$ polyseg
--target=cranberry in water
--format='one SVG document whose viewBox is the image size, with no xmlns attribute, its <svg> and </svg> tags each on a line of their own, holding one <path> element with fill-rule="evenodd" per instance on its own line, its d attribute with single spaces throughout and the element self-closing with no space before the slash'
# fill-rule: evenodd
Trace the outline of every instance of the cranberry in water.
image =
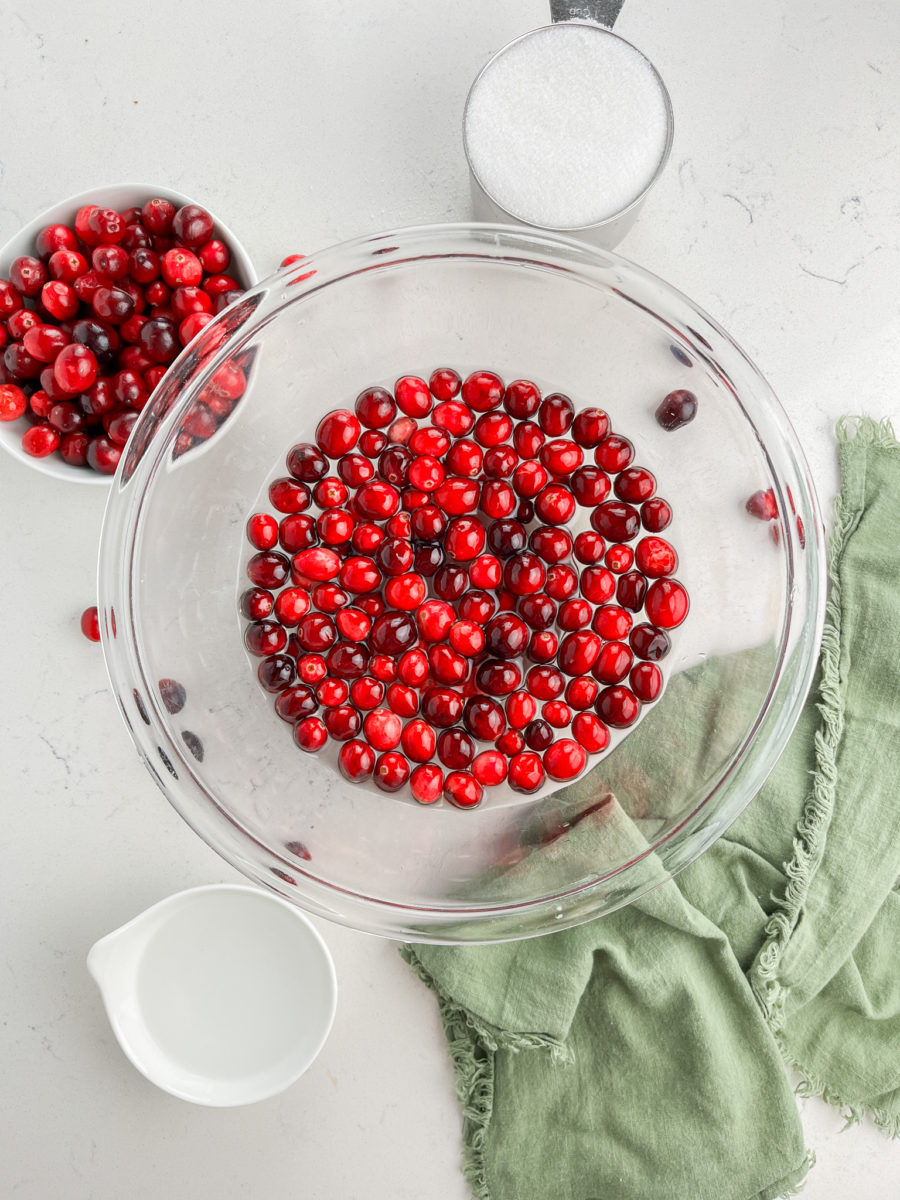
<svg viewBox="0 0 900 1200">
<path fill-rule="evenodd" d="M 693 420 L 697 412 L 698 404 L 696 397 L 692 392 L 685 390 L 676 390 L 668 394 L 661 402 L 656 410 L 656 420 L 664 429 L 671 431 L 680 428 Z"/>
<path fill-rule="evenodd" d="M 596 702 L 596 711 L 599 716 L 606 724 L 615 728 L 624 728 L 633 723 L 638 717 L 641 706 L 640 702 L 629 688 L 622 686 L 615 686 L 604 689 Z"/>
<path fill-rule="evenodd" d="M 671 629 L 681 624 L 687 615 L 689 602 L 686 590 L 678 581 L 671 579 L 658 579 L 651 584 L 646 595 L 645 608 L 649 621 L 658 628 Z"/>
<path fill-rule="evenodd" d="M 439 767 L 429 764 L 422 764 L 413 770 L 409 780 L 410 789 L 415 799 L 422 804 L 432 804 L 439 800 L 443 791 L 443 773 Z"/>
</svg>

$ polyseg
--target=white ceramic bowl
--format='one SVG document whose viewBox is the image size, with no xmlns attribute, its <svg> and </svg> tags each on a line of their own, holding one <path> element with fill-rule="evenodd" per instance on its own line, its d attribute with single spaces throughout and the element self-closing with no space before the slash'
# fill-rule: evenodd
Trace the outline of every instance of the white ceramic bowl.
<svg viewBox="0 0 900 1200">
<path fill-rule="evenodd" d="M 177 207 L 201 202 L 171 189 L 150 184 L 127 182 L 95 188 L 72 196 L 47 209 L 28 223 L 0 249 L 0 278 L 7 278 L 12 261 L 23 255 L 33 254 L 36 236 L 47 225 L 59 223 L 71 226 L 78 210 L 85 205 L 98 204 L 120 210 L 143 203 L 154 197 L 167 199 Z M 31 457 L 22 448 L 21 439 L 29 424 L 24 417 L 16 421 L 0 423 L 0 446 L 18 460 L 47 475 L 71 482 L 108 487 L 112 477 L 89 470 L 69 466 L 55 454 L 44 458 Z M 212 214 L 218 236 L 227 243 L 232 254 L 232 264 L 229 271 L 243 288 L 249 288 L 259 280 L 248 253 L 233 233 L 208 206 L 202 205 Z"/>
<path fill-rule="evenodd" d="M 86 964 L 101 991 L 113 1031 L 127 1057 L 147 1079 L 176 1097 L 206 1106 L 223 1107 L 248 1104 L 276 1095 L 297 1080 L 315 1060 L 329 1033 L 336 1008 L 337 986 L 332 958 L 321 936 L 296 906 L 251 886 L 222 884 L 199 887 L 169 896 L 100 940 L 90 950 Z"/>
</svg>

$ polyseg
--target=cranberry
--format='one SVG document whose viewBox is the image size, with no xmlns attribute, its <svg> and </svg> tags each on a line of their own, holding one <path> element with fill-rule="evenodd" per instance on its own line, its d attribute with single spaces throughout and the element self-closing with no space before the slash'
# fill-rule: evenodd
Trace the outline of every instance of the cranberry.
<svg viewBox="0 0 900 1200">
<path fill-rule="evenodd" d="M 35 247 L 38 255 L 42 258 L 48 258 L 57 250 L 62 249 L 77 250 L 78 244 L 75 233 L 65 225 L 55 224 L 46 227 L 38 233 Z"/>
<path fill-rule="evenodd" d="M 586 568 L 582 573 L 580 580 L 580 588 L 583 596 L 593 604 L 602 604 L 611 599 L 615 591 L 616 583 L 613 574 L 604 567 L 594 566 Z"/>
<path fill-rule="evenodd" d="M 548 748 L 543 756 L 543 764 L 548 776 L 555 781 L 568 781 L 577 777 L 583 770 L 587 761 L 587 754 L 585 748 L 576 741 L 569 739 L 561 739 Z"/>
<path fill-rule="evenodd" d="M 514 491 L 505 481 L 493 480 L 487 480 L 482 487 L 480 508 L 488 516 L 495 519 L 508 518 L 516 508 L 516 500 Z"/>
<path fill-rule="evenodd" d="M 363 613 L 373 620 L 384 613 L 386 607 L 383 598 L 372 594 L 356 598 L 356 605 Z"/>
<path fill-rule="evenodd" d="M 641 708 L 640 702 L 629 688 L 622 686 L 613 686 L 605 689 L 601 692 L 596 704 L 596 712 L 606 724 L 618 728 L 625 728 L 636 720 Z"/>
<path fill-rule="evenodd" d="M 370 745 L 377 750 L 390 750 L 399 745 L 402 731 L 402 722 L 396 714 L 385 708 L 378 708 L 367 714 L 363 722 L 363 732 Z"/>
<path fill-rule="evenodd" d="M 351 642 L 339 642 L 330 650 L 326 660 L 329 670 L 335 675 L 343 679 L 349 679 L 361 677 L 365 672 L 369 663 L 369 653 L 357 643 Z"/>
<path fill-rule="evenodd" d="M 445 728 L 456 724 L 462 715 L 463 705 L 462 699 L 458 692 L 446 687 L 433 687 L 426 689 L 422 697 L 421 706 L 422 716 L 431 726 Z"/>
<path fill-rule="evenodd" d="M 350 600 L 349 595 L 336 585 L 327 583 L 319 583 L 313 587 L 310 595 L 313 603 L 320 611 L 328 613 L 335 613 L 348 604 Z"/>
<path fill-rule="evenodd" d="M 155 198 L 146 202 L 142 209 L 142 220 L 147 229 L 156 234 L 165 235 L 171 231 L 176 210 L 174 205 L 170 201 L 159 198 Z"/>
<path fill-rule="evenodd" d="M 589 507 L 593 507 L 603 501 L 608 494 L 610 485 L 608 476 L 599 468 L 594 466 L 585 466 L 580 468 L 572 475 L 571 482 L 572 493 L 578 505 Z"/>
<path fill-rule="evenodd" d="M 401 737 L 402 748 L 408 758 L 417 763 L 424 763 L 429 761 L 435 753 L 436 739 L 434 731 L 426 721 L 419 719 L 411 720 L 404 728 Z"/>
<path fill-rule="evenodd" d="M 641 659 L 656 662 L 666 656 L 670 649 L 670 640 L 664 631 L 648 624 L 642 624 L 635 627 L 629 635 L 629 643 L 636 656 Z"/>
<path fill-rule="evenodd" d="M 121 324 L 130 318 L 135 311 L 135 301 L 127 291 L 120 287 L 113 287 L 100 286 L 94 292 L 90 302 L 92 310 L 100 319 L 115 325 Z"/>
<path fill-rule="evenodd" d="M 443 731 L 437 739 L 437 754 L 443 765 L 453 770 L 460 770 L 470 765 L 475 755 L 475 747 L 471 737 L 460 728 L 454 728 Z"/>
<path fill-rule="evenodd" d="M 327 668 L 324 658 L 317 654 L 308 653 L 298 657 L 298 676 L 307 684 L 315 684 L 325 677 L 327 673 Z"/>
<path fill-rule="evenodd" d="M 448 565 L 440 568 L 435 575 L 433 587 L 437 596 L 446 601 L 450 601 L 458 599 L 466 589 L 468 582 L 468 575 L 465 569 Z"/>
<path fill-rule="evenodd" d="M 298 722 L 294 727 L 293 736 L 298 747 L 308 753 L 313 753 L 321 749 L 327 740 L 328 734 L 331 730 L 331 725 L 326 726 L 318 717 L 308 716 Z M 338 710 L 329 710 L 328 717 Z"/>
<path fill-rule="evenodd" d="M 503 572 L 502 564 L 498 558 L 492 555 L 480 555 L 471 562 L 469 570 L 469 576 L 473 585 L 480 589 L 495 589 L 501 581 Z"/>
<path fill-rule="evenodd" d="M 86 228 L 80 234 L 83 241 L 92 246 L 102 243 L 118 243 L 125 235 L 126 223 L 120 213 L 110 208 L 91 206 L 86 219 Z M 76 222 L 76 233 L 78 228 Z"/>
<path fill-rule="evenodd" d="M 419 455 L 410 462 L 408 470 L 408 482 L 416 489 L 427 492 L 434 490 L 443 480 L 445 475 L 444 468 L 437 459 L 429 455 Z"/>
<path fill-rule="evenodd" d="M 471 773 L 478 782 L 484 786 L 496 786 L 503 782 L 507 773 L 507 763 L 503 754 L 496 750 L 487 750 L 478 754 L 471 763 Z"/>
<path fill-rule="evenodd" d="M 455 619 L 456 614 L 449 604 L 441 600 L 427 600 L 419 606 L 416 612 L 416 623 L 419 632 L 424 640 L 433 643 L 443 641 Z"/>
<path fill-rule="evenodd" d="M 632 505 L 618 501 L 611 501 L 597 505 L 590 517 L 592 527 L 604 537 L 615 542 L 628 541 L 636 535 L 640 528 L 640 517 L 638 512 Z"/>
<path fill-rule="evenodd" d="M 631 668 L 633 661 L 633 654 L 629 647 L 620 642 L 613 641 L 604 644 L 597 658 L 593 671 L 594 677 L 601 683 L 612 684 L 621 682 L 626 676 Z"/>
<path fill-rule="evenodd" d="M 488 479 L 495 480 L 505 479 L 510 476 L 518 461 L 518 455 L 509 446 L 493 446 L 484 454 L 483 470 Z"/>
<path fill-rule="evenodd" d="M 412 612 L 422 604 L 427 594 L 427 586 L 424 579 L 416 573 L 406 573 L 389 579 L 384 589 L 385 600 L 390 607 L 408 612 Z"/>
<path fill-rule="evenodd" d="M 644 501 L 640 510 L 643 526 L 648 532 L 657 533 L 665 529 L 670 523 L 672 519 L 672 509 L 666 501 L 657 497 Z"/>
<path fill-rule="evenodd" d="M 428 542 L 436 541 L 442 536 L 447 524 L 446 518 L 439 508 L 429 503 L 415 510 L 411 518 L 411 533 L 418 540 Z"/>
<path fill-rule="evenodd" d="M 521 669 L 511 662 L 491 659 L 487 659 L 478 665 L 475 673 L 474 680 L 479 690 L 486 694 L 497 696 L 505 696 L 510 694 L 518 688 L 521 682 L 522 676 Z"/>
<path fill-rule="evenodd" d="M 311 580 L 326 581 L 335 577 L 341 569 L 341 559 L 334 550 L 324 547 L 314 547 L 300 551 L 294 556 L 293 563 L 296 569 Z"/>
<path fill-rule="evenodd" d="M 245 644 L 250 653 L 259 657 L 265 657 L 269 655 L 278 653 L 283 650 L 287 642 L 287 635 L 284 629 L 277 623 L 267 620 L 261 620 L 247 626 L 244 636 Z"/>
<path fill-rule="evenodd" d="M 535 509 L 537 517 L 548 525 L 561 525 L 567 523 L 574 515 L 576 504 L 571 490 L 566 486 L 559 484 L 550 484 L 539 493 L 535 500 Z"/>
<path fill-rule="evenodd" d="M 593 667 L 601 653 L 602 642 L 599 636 L 592 632 L 582 631 L 571 633 L 563 640 L 558 653 L 558 664 L 561 671 L 570 676 L 586 675 Z"/>
<path fill-rule="evenodd" d="M 501 379 L 492 372 L 480 371 L 469 375 L 462 385 L 461 393 L 463 401 L 475 412 L 485 412 L 497 408 L 504 399 L 504 386 Z"/>
<path fill-rule="evenodd" d="M 282 691 L 275 702 L 275 712 L 284 720 L 292 723 L 312 714 L 318 707 L 318 702 L 311 688 L 303 684 L 298 684 Z"/>
<path fill-rule="evenodd" d="M 547 722 L 541 719 L 533 720 L 525 729 L 524 734 L 525 744 L 532 750 L 542 751 L 551 745 L 553 738 L 552 728 Z"/>
<path fill-rule="evenodd" d="M 592 629 L 606 640 L 617 640 L 623 638 L 628 632 L 632 624 L 632 619 L 629 613 L 622 607 L 615 605 L 606 605 L 596 610 L 592 622 Z"/>
<path fill-rule="evenodd" d="M 508 659 L 517 657 L 523 653 L 527 644 L 529 633 L 528 627 L 521 618 L 511 613 L 501 613 L 490 621 L 485 631 L 487 652 L 498 658 Z"/>
<path fill-rule="evenodd" d="M 620 499 L 635 504 L 642 503 L 652 496 L 656 488 L 656 480 L 652 473 L 642 467 L 629 467 L 621 472 L 615 480 L 614 489 L 616 496 Z"/>
<path fill-rule="evenodd" d="M 327 476 L 314 485 L 312 491 L 312 499 L 322 509 L 341 507 L 347 504 L 349 496 L 348 488 L 340 479 L 334 476 Z"/>
<path fill-rule="evenodd" d="M 44 325 L 37 325 L 25 332 L 23 340 L 24 349 L 31 357 L 42 363 L 52 363 L 63 348 L 68 345 L 71 339 L 63 330 L 54 326 Z"/>
<path fill-rule="evenodd" d="M 422 804 L 433 804 L 441 797 L 443 790 L 443 773 L 436 765 L 420 765 L 413 770 L 409 780 L 410 789 L 415 799 Z"/>
<path fill-rule="evenodd" d="M 525 549 L 527 538 L 525 527 L 518 521 L 513 519 L 501 519 L 491 526 L 488 535 L 488 542 L 494 553 L 504 559 L 518 554 Z"/>
<path fill-rule="evenodd" d="M 417 630 L 416 623 L 408 613 L 396 611 L 387 611 L 374 620 L 370 636 L 370 643 L 376 654 L 392 656 L 397 655 L 410 648 L 417 641 Z M 372 669 L 375 674 L 375 665 L 373 660 Z"/>
<path fill-rule="evenodd" d="M 351 641 L 359 642 L 364 641 L 371 629 L 372 618 L 360 609 L 356 608 L 342 608 L 335 617 L 335 622 L 340 635 Z"/>
<path fill-rule="evenodd" d="M 206 210 L 197 205 L 187 204 L 178 209 L 173 218 L 171 228 L 175 238 L 185 246 L 192 247 L 199 247 L 210 239 L 213 233 L 214 226 L 212 217 Z"/>
<path fill-rule="evenodd" d="M 609 570 L 616 574 L 621 574 L 631 569 L 634 561 L 634 552 L 631 547 L 620 543 L 615 543 L 607 550 L 604 561 Z"/>
<path fill-rule="evenodd" d="M 281 591 L 276 598 L 274 607 L 276 617 L 283 626 L 290 627 L 296 626 L 309 610 L 310 602 L 306 592 L 298 588 L 288 588 Z"/>
<path fill-rule="evenodd" d="M 328 462 L 326 457 L 319 448 L 308 443 L 301 443 L 294 446 L 288 453 L 286 460 L 287 470 L 295 479 L 305 483 L 314 483 L 326 476 L 328 469 Z"/>
<path fill-rule="evenodd" d="M 594 448 L 608 435 L 610 426 L 609 418 L 603 410 L 596 408 L 582 409 L 575 417 L 572 426 L 572 438 L 579 445 L 585 448 Z"/>
<path fill-rule="evenodd" d="M 517 455 L 521 458 L 527 460 L 536 459 L 546 439 L 538 425 L 529 421 L 524 421 L 516 426 L 513 436 L 513 444 Z"/>
<path fill-rule="evenodd" d="M 360 423 L 356 416 L 348 410 L 336 410 L 323 417 L 316 430 L 315 440 L 320 450 L 330 458 L 337 459 L 351 451 L 356 444 L 360 433 Z"/>
<path fill-rule="evenodd" d="M 529 690 L 534 697 L 539 700 L 548 700 L 555 699 L 563 692 L 565 685 L 564 679 L 559 670 L 550 666 L 537 666 L 530 669 L 526 678 L 526 683 Z"/>
<path fill-rule="evenodd" d="M 590 753 L 597 753 L 605 749 L 609 742 L 609 732 L 605 725 L 592 713 L 580 712 L 573 718 L 571 730 L 576 741 Z"/>
<path fill-rule="evenodd" d="M 353 783 L 362 782 L 371 777 L 375 764 L 375 753 L 368 744 L 356 739 L 344 743 L 339 753 L 338 760 L 339 768 L 344 778 Z"/>
<path fill-rule="evenodd" d="M 507 441 L 512 432 L 513 424 L 509 416 L 502 412 L 483 413 L 476 421 L 473 431 L 474 438 L 480 445 L 489 448 L 497 448 Z"/>
<path fill-rule="evenodd" d="M 349 542 L 355 525 L 355 520 L 349 512 L 343 509 L 330 509 L 320 515 L 316 523 L 318 533 L 325 544 L 331 546 L 341 546 Z"/>
<path fill-rule="evenodd" d="M 677 556 L 672 546 L 662 538 L 654 537 L 645 537 L 638 542 L 635 551 L 635 559 L 637 567 L 645 575 L 651 578 L 659 578 L 673 574 L 677 567 Z"/>
<path fill-rule="evenodd" d="M 565 696 L 566 704 L 579 711 L 589 708 L 594 704 L 599 689 L 596 681 L 588 676 L 582 676 L 573 679 L 566 685 Z"/>
<path fill-rule="evenodd" d="M 422 577 L 429 578 L 435 575 L 444 561 L 444 553 L 440 546 L 431 544 L 416 545 L 414 552 L 414 569 Z"/>
<path fill-rule="evenodd" d="M 535 529 L 530 536 L 529 543 L 533 551 L 548 564 L 554 564 L 562 561 L 572 553 L 573 541 L 571 535 L 563 529 L 542 526 Z"/>
<path fill-rule="evenodd" d="M 356 502 L 358 509 L 362 516 L 375 520 L 382 520 L 398 512 L 400 500 L 399 494 L 396 488 L 388 482 L 374 480 L 362 486 L 356 494 Z"/>
<path fill-rule="evenodd" d="M 428 651 L 428 658 L 433 679 L 436 683 L 452 685 L 462 683 L 469 674 L 469 664 L 466 658 L 450 647 L 440 644 L 432 644 Z"/>
<path fill-rule="evenodd" d="M 377 707 L 385 696 L 385 684 L 379 680 L 370 676 L 363 676 L 353 680 L 350 684 L 350 699 L 355 707 L 359 710 L 368 711 Z"/>
<path fill-rule="evenodd" d="M 778 515 L 777 503 L 772 489 L 756 491 L 748 500 L 745 507 L 748 513 L 759 519 L 768 521 L 776 519 Z"/>
<path fill-rule="evenodd" d="M 466 517 L 456 517 L 449 523 L 444 540 L 446 555 L 457 562 L 467 562 L 478 556 L 484 548 L 486 537 L 484 526 L 478 518 Z"/>
<path fill-rule="evenodd" d="M 515 596 L 523 596 L 540 592 L 544 586 L 547 576 L 545 566 L 535 554 L 523 551 L 508 558 L 504 568 L 504 584 Z"/>
<path fill-rule="evenodd" d="M 496 741 L 496 749 L 508 758 L 521 752 L 525 746 L 524 736 L 517 730 L 513 729 L 509 729 Z"/>
<path fill-rule="evenodd" d="M 484 695 L 474 695 L 466 703 L 463 713 L 463 721 L 467 730 L 475 737 L 484 741 L 495 741 L 503 732 L 506 726 L 504 711 L 496 701 Z"/>
<path fill-rule="evenodd" d="M 199 259 L 189 250 L 181 248 L 173 248 L 166 251 L 161 257 L 161 273 L 163 281 L 171 288 L 199 285 L 203 279 L 203 269 Z"/>
<path fill-rule="evenodd" d="M 554 660 L 558 651 L 558 639 L 555 633 L 548 631 L 534 632 L 529 641 L 526 653 L 528 658 L 533 662 L 539 664 L 547 664 Z"/>
<path fill-rule="evenodd" d="M 539 458 L 542 465 L 552 474 L 557 477 L 569 475 L 583 464 L 583 451 L 569 439 L 557 439 L 545 442 L 540 451 Z"/>
<path fill-rule="evenodd" d="M 290 564 L 288 560 L 283 554 L 271 551 L 258 553 L 251 557 L 247 565 L 247 573 L 252 583 L 265 588 L 276 588 L 284 584 L 287 579 L 290 569 Z"/>
<path fill-rule="evenodd" d="M 687 615 L 689 604 L 687 592 L 678 581 L 670 579 L 658 579 L 651 584 L 646 595 L 645 607 L 648 618 L 654 626 L 665 629 L 671 629 L 681 624 Z"/>
<path fill-rule="evenodd" d="M 71 401 L 62 401 L 52 406 L 48 414 L 48 422 L 59 434 L 68 434 L 81 431 L 84 425 L 84 416 L 80 409 Z M 108 417 L 104 417 L 104 426 L 116 445 L 124 445 L 130 430 L 129 424 L 125 436 L 122 440 L 109 433 L 110 427 Z M 136 418 L 136 413 L 123 414 L 133 423 Z"/>
<path fill-rule="evenodd" d="M 367 556 L 373 556 L 378 547 L 387 535 L 375 524 L 368 522 L 362 522 L 355 527 L 351 537 L 352 548 L 359 554 Z"/>
<path fill-rule="evenodd" d="M 154 364 L 170 364 L 177 356 L 181 348 L 177 327 L 175 322 L 162 318 L 155 318 L 147 321 L 141 328 L 139 338 L 140 347 Z"/>
<path fill-rule="evenodd" d="M 444 785 L 444 797 L 456 807 L 464 809 L 476 807 L 483 799 L 483 787 L 473 775 L 465 771 L 452 771 L 447 775 Z"/>
<path fill-rule="evenodd" d="M 630 571 L 620 576 L 616 589 L 616 597 L 620 606 L 635 612 L 639 611 L 643 604 L 647 589 L 647 580 L 640 572 Z"/>
<path fill-rule="evenodd" d="M 553 623 L 556 616 L 557 607 L 554 601 L 544 593 L 536 593 L 523 597 L 518 605 L 518 611 L 523 620 L 533 629 L 538 631 L 548 629 Z"/>
<path fill-rule="evenodd" d="M 605 550 L 605 542 L 600 535 L 592 531 L 585 531 L 578 534 L 574 541 L 574 553 L 577 561 L 586 565 L 593 565 L 601 561 Z"/>
<path fill-rule="evenodd" d="M 528 751 L 514 754 L 509 763 L 508 780 L 510 787 L 521 793 L 532 793 L 538 790 L 543 784 L 545 780 L 545 775 L 539 754 Z"/>
<path fill-rule="evenodd" d="M 668 394 L 661 402 L 655 412 L 657 422 L 666 430 L 671 431 L 681 427 L 690 422 L 696 415 L 698 404 L 696 396 L 692 392 L 685 390 L 676 390 Z"/>
<path fill-rule="evenodd" d="M 23 299 L 17 288 L 9 280 L 0 279 L 0 320 L 4 320 L 17 311 L 21 310 L 24 305 Z M 45 283 L 42 287 L 41 296 L 51 284 Z M 55 295 L 55 292 L 51 292 L 47 295 Z"/>
<path fill-rule="evenodd" d="M 336 639 L 336 630 L 333 622 L 328 616 L 316 613 L 309 613 L 300 620 L 297 631 L 297 636 L 303 651 L 318 653 L 330 648 Z"/>
<path fill-rule="evenodd" d="M 328 734 L 336 741 L 347 741 L 355 737 L 360 730 L 361 720 L 359 713 L 350 705 L 340 705 L 324 711 L 323 718 Z"/>
<path fill-rule="evenodd" d="M 47 313 L 58 321 L 66 320 L 74 316 L 78 309 L 78 297 L 72 287 L 67 283 L 61 281 L 53 280 L 44 284 L 41 290 L 40 304 Z M 3 312 L 3 293 L 0 289 L 0 316 Z"/>
<path fill-rule="evenodd" d="M 275 546 L 278 540 L 278 525 L 274 518 L 264 513 L 257 513 L 250 517 L 246 526 L 248 539 L 257 550 L 270 550 Z"/>
<path fill-rule="evenodd" d="M 295 554 L 299 551 L 309 548 L 318 542 L 318 532 L 313 517 L 297 514 L 291 514 L 283 518 L 279 525 L 279 540 L 283 549 L 291 554 Z"/>
<path fill-rule="evenodd" d="M 555 393 L 547 396 L 541 403 L 538 412 L 538 423 L 545 434 L 552 437 L 561 437 L 572 425 L 574 417 L 574 406 L 568 397 L 560 393 Z"/>
<path fill-rule="evenodd" d="M 372 559 L 364 556 L 350 556 L 344 560 L 340 567 L 339 576 L 340 586 L 349 592 L 358 595 L 374 591 L 379 587 L 382 581 L 381 573 Z M 314 554 L 334 553 L 324 551 L 312 550 L 304 553 Z M 391 598 L 386 596 L 388 602 L 392 603 Z M 410 578 L 401 575 L 401 579 Z"/>
<path fill-rule="evenodd" d="M 463 438 L 454 443 L 446 454 L 445 462 L 447 469 L 455 476 L 469 478 L 475 478 L 481 470 L 483 463 L 483 451 L 476 442 Z"/>
<path fill-rule="evenodd" d="M 546 591 L 555 601 L 562 601 L 568 599 L 575 591 L 578 585 L 578 576 L 573 569 L 565 564 L 555 564 L 547 571 Z"/>
<path fill-rule="evenodd" d="M 279 692 L 290 686 L 295 676 L 295 662 L 290 656 L 283 654 L 275 654 L 267 658 L 258 665 L 257 674 L 260 683 L 264 689 L 270 692 Z"/>
<path fill-rule="evenodd" d="M 632 690 L 640 701 L 648 703 L 656 700 L 660 693 L 662 685 L 662 676 L 660 670 L 654 663 L 645 661 L 637 664 L 630 673 L 629 680 Z"/>
<path fill-rule="evenodd" d="M 512 485 L 517 495 L 526 499 L 534 499 L 547 484 L 549 477 L 547 471 L 540 464 L 533 462 L 524 462 L 514 470 L 512 477 Z"/>
<path fill-rule="evenodd" d="M 24 391 L 19 387 L 13 384 L 1 384 L 0 389 L 0 421 L 9 421 L 16 420 L 24 414 L 28 405 L 28 399 Z"/>
<path fill-rule="evenodd" d="M 10 277 L 9 282 L 22 296 L 29 298 L 37 297 L 48 278 L 47 268 L 40 259 L 32 256 L 25 255 L 17 258 L 12 262 L 9 272 Z"/>
<path fill-rule="evenodd" d="M 87 451 L 87 464 L 98 473 L 105 474 L 115 474 L 122 452 L 122 448 L 116 445 L 106 438 L 100 436 L 91 438 Z"/>
<path fill-rule="evenodd" d="M 506 703 L 506 717 L 512 727 L 516 729 L 521 729 L 528 725 L 534 718 L 537 712 L 537 705 L 530 693 L 523 691 L 518 691 L 508 696 Z"/>
<path fill-rule="evenodd" d="M 87 639 L 98 643 L 101 639 L 98 610 L 96 606 L 90 606 L 83 611 L 80 620 L 80 627 L 83 634 Z"/>
<path fill-rule="evenodd" d="M 450 627 L 448 636 L 451 647 L 458 653 L 466 657 L 477 657 L 485 648 L 485 633 L 481 626 L 474 622 L 466 620 L 458 620 Z"/>
</svg>

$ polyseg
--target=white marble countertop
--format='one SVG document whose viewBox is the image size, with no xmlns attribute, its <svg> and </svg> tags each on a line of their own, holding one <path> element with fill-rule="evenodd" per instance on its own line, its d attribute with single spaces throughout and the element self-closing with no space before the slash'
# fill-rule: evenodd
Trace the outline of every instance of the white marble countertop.
<svg viewBox="0 0 900 1200">
<path fill-rule="evenodd" d="M 114 1041 L 83 960 L 92 941 L 164 895 L 188 886 L 238 877 L 177 818 L 138 761 L 108 692 L 100 650 L 80 637 L 77 617 L 92 601 L 103 492 L 49 480 L 5 456 L 0 467 L 2 650 L 0 810 L 3 830 L 0 1196 L 5 1200 L 214 1200 L 284 1194 L 374 1200 L 467 1200 L 459 1168 L 459 1116 L 435 1006 L 386 942 L 319 923 L 336 959 L 341 995 L 333 1034 L 312 1070 L 281 1097 L 242 1110 L 192 1108 L 158 1091 L 133 1070 Z M 459 134 L 463 99 L 475 72 L 504 41 L 547 20 L 547 5 L 536 0 L 386 0 L 179 4 L 166 0 L 140 6 L 8 0 L 0 8 L 0 42 L 4 49 L 0 135 L 0 244 L 45 205 L 98 183 L 137 178 L 165 183 L 205 201 L 239 233 L 263 274 L 287 254 L 393 226 L 468 217 L 469 194 Z M 725 325 L 766 373 L 796 427 L 828 507 L 838 481 L 829 429 L 846 410 L 900 418 L 897 278 L 900 272 L 900 8 L 889 0 L 772 0 L 726 7 L 713 0 L 668 5 L 629 0 L 616 27 L 654 60 L 670 87 L 676 116 L 675 145 L 666 173 L 620 250 L 684 290 Z M 900 1194 L 900 1150 L 867 1124 L 839 1136 L 841 1117 L 811 1100 L 802 1115 L 818 1163 L 804 1195 L 810 1200 L 879 1200 Z"/>
</svg>

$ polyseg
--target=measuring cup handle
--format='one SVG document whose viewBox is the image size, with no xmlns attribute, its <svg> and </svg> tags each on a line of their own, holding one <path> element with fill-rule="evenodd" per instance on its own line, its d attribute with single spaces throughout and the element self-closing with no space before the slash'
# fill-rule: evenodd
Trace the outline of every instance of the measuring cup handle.
<svg viewBox="0 0 900 1200">
<path fill-rule="evenodd" d="M 624 3 L 624 0 L 550 0 L 551 21 L 555 23 L 563 21 L 582 20 L 594 22 L 612 29 Z"/>
</svg>

